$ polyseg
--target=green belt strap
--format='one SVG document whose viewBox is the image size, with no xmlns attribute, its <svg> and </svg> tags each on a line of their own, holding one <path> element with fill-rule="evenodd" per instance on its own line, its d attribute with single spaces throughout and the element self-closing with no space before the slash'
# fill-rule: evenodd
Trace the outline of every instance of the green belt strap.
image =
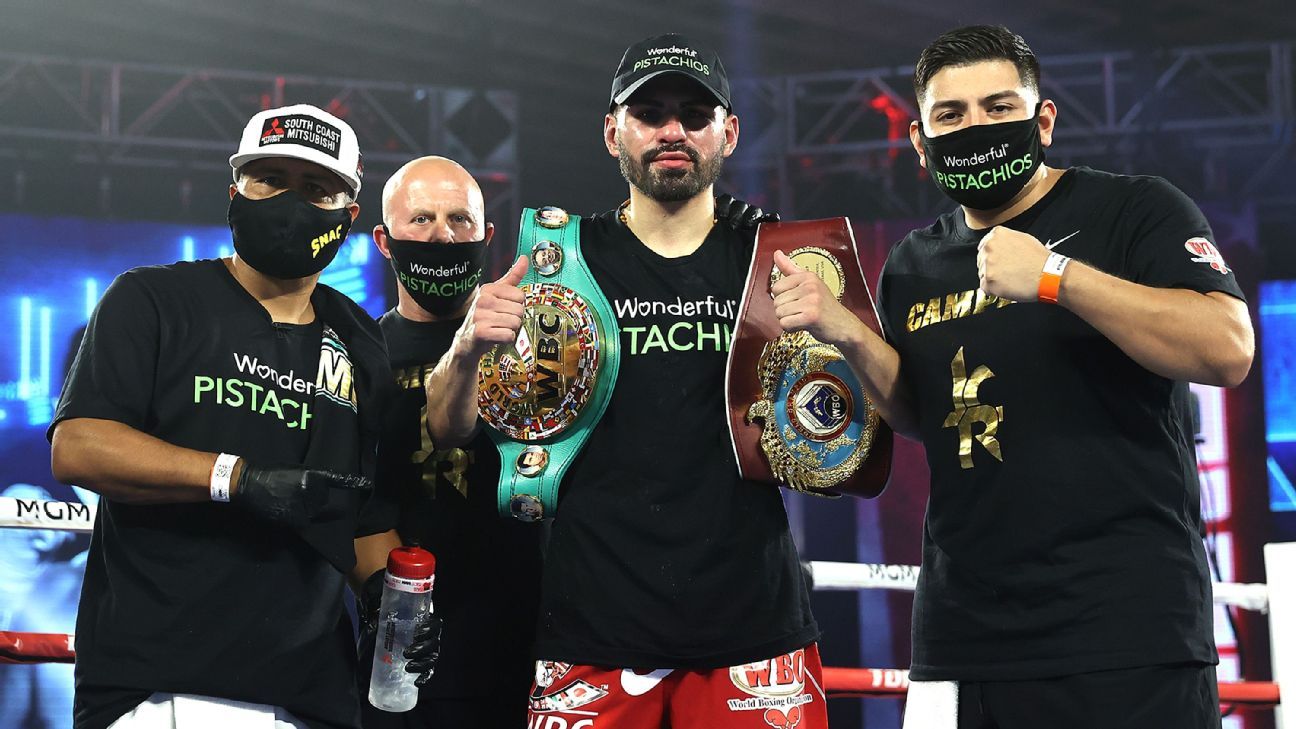
<svg viewBox="0 0 1296 729">
<path fill-rule="evenodd" d="M 583 304 L 582 309 L 592 315 L 597 333 L 598 367 L 589 396 L 572 421 L 561 431 L 545 437 L 524 440 L 516 439 L 491 426 L 487 429 L 501 456 L 501 473 L 498 488 L 498 508 L 501 516 L 531 521 L 554 517 L 562 478 L 605 411 L 613 390 L 619 366 L 619 328 L 612 308 L 583 260 L 579 237 L 580 218 L 556 208 L 548 207 L 539 209 L 524 209 L 521 217 L 517 256 L 530 256 L 530 265 L 520 285 L 524 287 L 542 284 L 556 285 L 569 291 L 548 287 L 549 296 L 569 298 Z M 531 306 L 532 299 L 528 296 L 528 314 L 523 323 L 534 349 L 544 349 L 542 325 L 555 321 L 554 317 L 538 320 L 541 308 Z M 541 251 L 541 262 L 551 265 L 537 265 L 537 251 Z M 555 267 L 551 263 L 557 254 L 561 263 Z"/>
</svg>

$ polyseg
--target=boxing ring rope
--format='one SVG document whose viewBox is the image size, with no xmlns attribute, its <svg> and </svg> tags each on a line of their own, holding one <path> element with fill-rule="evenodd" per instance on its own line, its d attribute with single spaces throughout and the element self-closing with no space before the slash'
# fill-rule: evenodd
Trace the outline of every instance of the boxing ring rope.
<svg viewBox="0 0 1296 729">
<path fill-rule="evenodd" d="M 805 563 L 812 578 L 813 589 L 827 591 L 849 591 L 865 589 L 886 589 L 913 592 L 916 587 L 919 571 L 918 566 L 811 561 Z M 1268 611 L 1268 589 L 1265 584 L 1249 583 L 1213 583 L 1214 604 L 1233 606 L 1264 613 Z"/>
<path fill-rule="evenodd" d="M 1296 677 L 1296 543 L 1265 545 L 1267 583 L 1213 583 L 1214 603 L 1269 614 L 1274 682 L 1220 681 L 1218 685 L 1220 702 L 1240 707 L 1275 709 L 1279 729 L 1296 729 L 1296 702 L 1282 704 L 1280 686 Z M 833 591 L 876 589 L 911 592 L 916 589 L 920 568 L 912 565 L 867 564 L 819 561 L 804 562 L 805 572 L 814 590 Z M 824 667 L 824 687 L 829 696 L 898 697 L 906 694 L 909 682 L 907 669 L 889 669 Z"/>
<path fill-rule="evenodd" d="M 96 509 L 93 505 L 53 501 L 42 501 L 4 497 L 0 497 L 0 528 L 50 529 L 55 530 L 87 533 L 92 532 Z"/>
<path fill-rule="evenodd" d="M 1268 583 L 1214 583 L 1214 603 L 1269 614 L 1274 682 L 1219 682 L 1220 703 L 1257 708 L 1274 707 L 1279 729 L 1296 729 L 1296 702 L 1282 704 L 1280 686 L 1296 679 L 1296 543 L 1266 545 L 1264 549 Z M 916 588 L 919 571 L 918 566 L 811 561 L 802 564 L 814 590 L 831 591 L 878 589 L 911 592 Z M 92 532 L 96 508 L 85 504 L 0 497 L 0 528 L 48 529 L 78 532 Z M 904 697 L 910 684 L 907 669 L 824 667 L 824 688 L 830 697 Z M 0 663 L 70 663 L 74 661 L 74 636 L 0 631 Z"/>
<path fill-rule="evenodd" d="M 0 663 L 34 664 L 41 663 L 74 663 L 74 636 L 61 634 L 29 633 L 6 631 L 0 631 Z"/>
<path fill-rule="evenodd" d="M 824 667 L 824 685 L 829 698 L 858 697 L 901 697 L 906 694 L 909 682 L 907 669 L 883 669 Z M 1277 683 L 1267 682 L 1236 682 L 1220 681 L 1218 685 L 1220 703 L 1261 708 L 1269 708 L 1279 704 L 1280 695 Z"/>
</svg>

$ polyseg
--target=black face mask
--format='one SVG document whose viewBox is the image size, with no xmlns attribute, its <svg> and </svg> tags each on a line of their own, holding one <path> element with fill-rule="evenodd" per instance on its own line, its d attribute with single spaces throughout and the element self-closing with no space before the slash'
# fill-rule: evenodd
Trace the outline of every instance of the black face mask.
<svg viewBox="0 0 1296 729">
<path fill-rule="evenodd" d="M 1040 138 L 1037 116 L 1025 120 L 972 126 L 935 137 L 928 137 L 920 127 L 920 137 L 925 153 L 927 167 L 938 187 L 948 196 L 961 205 L 978 210 L 992 210 L 1002 207 L 1021 191 L 1044 160 L 1044 152 Z"/>
<path fill-rule="evenodd" d="M 236 193 L 229 204 L 228 220 L 233 236 L 234 249 L 240 257 L 260 273 L 277 279 L 296 279 L 320 273 L 334 259 L 352 224 L 351 215 L 346 208 L 331 210 L 321 209 L 295 190 L 287 190 L 275 196 L 260 200 L 252 200 Z"/>
<path fill-rule="evenodd" d="M 434 316 L 443 317 L 459 311 L 481 281 L 487 249 L 486 240 L 460 243 L 441 243 L 395 239 L 384 224 L 393 269 L 399 282 L 419 306 Z"/>
</svg>

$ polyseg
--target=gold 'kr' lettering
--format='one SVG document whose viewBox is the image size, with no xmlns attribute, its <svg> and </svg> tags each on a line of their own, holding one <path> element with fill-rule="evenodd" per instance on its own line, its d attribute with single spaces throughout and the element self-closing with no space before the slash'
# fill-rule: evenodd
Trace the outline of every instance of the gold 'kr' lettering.
<svg viewBox="0 0 1296 729">
<path fill-rule="evenodd" d="M 438 476 L 442 476 L 449 484 L 465 498 L 469 497 L 466 471 L 473 462 L 473 454 L 462 449 L 456 448 L 436 450 L 426 425 L 427 409 L 425 404 L 420 412 L 420 422 L 421 442 L 419 450 L 411 454 L 411 463 L 421 467 L 421 483 L 431 498 L 436 499 Z"/>
<path fill-rule="evenodd" d="M 996 437 L 997 430 L 1004 417 L 1003 406 L 995 407 L 979 403 L 978 390 L 983 382 L 995 375 L 986 365 L 979 366 L 968 377 L 964 357 L 964 348 L 960 347 L 951 364 L 953 383 L 953 411 L 947 415 L 942 427 L 957 427 L 959 435 L 959 456 L 961 468 L 969 469 L 974 467 L 972 456 L 972 440 L 976 440 L 995 458 L 1001 462 L 1003 458 L 999 442 Z M 984 429 L 975 435 L 972 427 L 980 423 Z"/>
</svg>

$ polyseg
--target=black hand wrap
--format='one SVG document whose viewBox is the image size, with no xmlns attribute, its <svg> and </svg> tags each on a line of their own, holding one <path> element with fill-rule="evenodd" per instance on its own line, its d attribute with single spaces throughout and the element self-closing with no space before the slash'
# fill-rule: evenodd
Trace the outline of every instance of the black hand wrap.
<svg viewBox="0 0 1296 729">
<path fill-rule="evenodd" d="M 423 686 L 428 682 L 433 674 L 439 654 L 441 635 L 443 624 L 441 618 L 429 613 L 420 618 L 417 622 L 411 645 L 402 653 L 408 660 L 405 668 L 406 672 L 420 674 L 415 681 L 416 686 Z"/>
<path fill-rule="evenodd" d="M 405 672 L 419 674 L 414 683 L 421 687 L 432 677 L 439 654 L 442 625 L 441 619 L 432 614 L 426 614 L 417 622 L 412 641 L 402 654 L 408 661 L 405 668 Z M 372 647 L 377 636 L 381 601 L 384 582 L 384 570 L 379 570 L 367 578 L 357 598 L 357 612 L 361 645 Z"/>
<path fill-rule="evenodd" d="M 362 643 L 367 640 L 371 647 L 378 628 L 378 617 L 384 584 L 384 577 L 385 571 L 380 569 L 369 576 L 356 596 L 356 609 L 360 639 Z"/>
<path fill-rule="evenodd" d="M 714 215 L 719 222 L 739 231 L 747 231 L 752 230 L 761 223 L 770 222 L 780 222 L 781 218 L 778 213 L 765 211 L 742 200 L 736 199 L 730 195 L 726 194 L 716 198 Z"/>
<path fill-rule="evenodd" d="M 236 487 L 231 496 L 231 501 L 261 518 L 299 528 L 304 527 L 324 510 L 328 502 L 330 489 L 371 490 L 373 486 L 370 480 L 361 476 L 309 469 L 298 466 L 276 466 L 260 467 L 244 462 Z"/>
</svg>

